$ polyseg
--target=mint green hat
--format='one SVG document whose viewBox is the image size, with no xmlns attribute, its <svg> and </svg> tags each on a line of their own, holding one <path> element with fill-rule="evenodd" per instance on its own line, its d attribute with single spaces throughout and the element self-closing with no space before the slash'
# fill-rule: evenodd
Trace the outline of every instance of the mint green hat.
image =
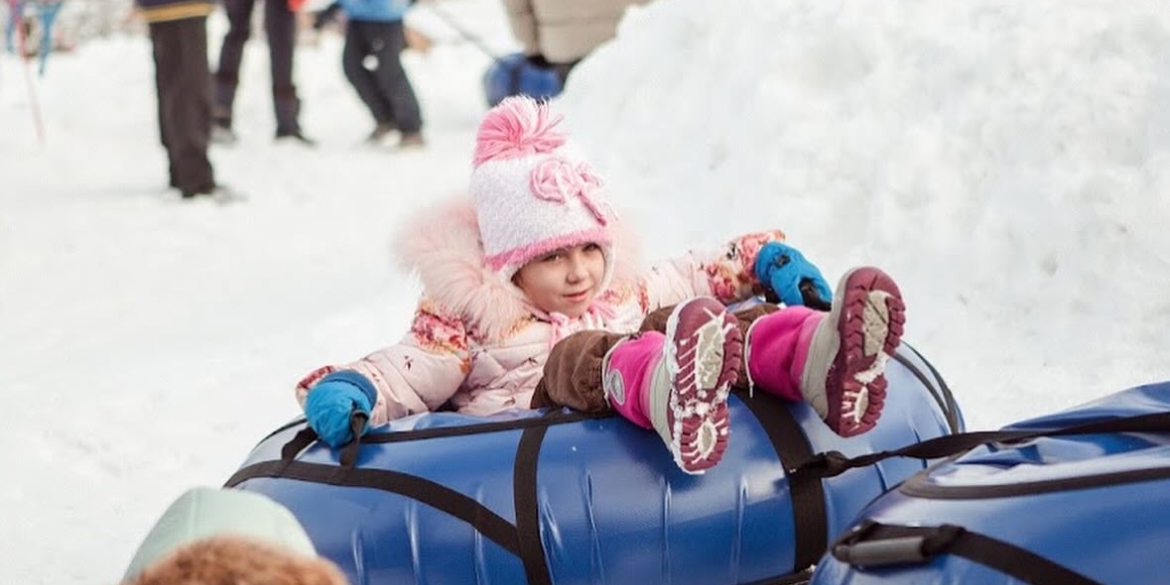
<svg viewBox="0 0 1170 585">
<path fill-rule="evenodd" d="M 210 537 L 230 534 L 251 537 L 269 544 L 311 557 L 317 556 L 311 541 L 300 524 L 287 508 L 264 495 L 239 490 L 198 487 L 189 490 L 172 503 L 147 535 L 135 554 L 122 581 L 132 580 L 151 564 L 184 545 Z"/>
</svg>

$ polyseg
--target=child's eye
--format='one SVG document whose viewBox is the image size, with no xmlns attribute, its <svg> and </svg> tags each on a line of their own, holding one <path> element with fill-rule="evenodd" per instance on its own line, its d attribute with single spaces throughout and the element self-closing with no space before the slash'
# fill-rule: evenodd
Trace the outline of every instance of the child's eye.
<svg viewBox="0 0 1170 585">
<path fill-rule="evenodd" d="M 602 247 L 598 244 L 594 243 L 588 243 L 584 248 L 585 251 L 593 252 L 594 251 L 600 251 Z"/>
<path fill-rule="evenodd" d="M 560 259 L 562 255 L 560 252 L 555 252 L 546 255 L 540 259 L 543 262 L 552 262 L 556 261 Z"/>
</svg>

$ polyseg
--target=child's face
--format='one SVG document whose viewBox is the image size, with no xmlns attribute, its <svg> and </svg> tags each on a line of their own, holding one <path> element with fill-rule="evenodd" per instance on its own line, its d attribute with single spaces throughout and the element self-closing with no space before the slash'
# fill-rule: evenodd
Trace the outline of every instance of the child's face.
<svg viewBox="0 0 1170 585">
<path fill-rule="evenodd" d="M 590 243 L 561 249 L 534 260 L 523 266 L 516 274 L 516 284 L 537 307 L 548 313 L 557 312 L 572 318 L 580 317 L 585 312 L 600 289 L 605 268 L 605 259 L 600 245 Z"/>
</svg>

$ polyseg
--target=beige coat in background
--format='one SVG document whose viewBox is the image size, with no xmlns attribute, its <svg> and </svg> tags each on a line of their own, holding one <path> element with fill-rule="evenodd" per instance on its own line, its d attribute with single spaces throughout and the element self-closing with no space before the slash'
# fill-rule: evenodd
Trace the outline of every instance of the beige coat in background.
<svg viewBox="0 0 1170 585">
<path fill-rule="evenodd" d="M 571 63 L 584 58 L 596 47 L 614 37 L 617 26 L 628 6 L 646 4 L 652 0 L 503 0 L 513 33 L 522 46 L 526 55 L 542 54 L 550 63 Z"/>
</svg>

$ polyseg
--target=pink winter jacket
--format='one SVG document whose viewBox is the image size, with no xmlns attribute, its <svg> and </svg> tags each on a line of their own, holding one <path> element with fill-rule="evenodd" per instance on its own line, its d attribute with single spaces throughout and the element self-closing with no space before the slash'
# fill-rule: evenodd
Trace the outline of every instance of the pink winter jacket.
<svg viewBox="0 0 1170 585">
<path fill-rule="evenodd" d="M 401 232 L 396 248 L 403 267 L 419 272 L 424 290 L 411 329 L 401 341 L 352 363 L 318 368 L 297 385 L 297 397 L 302 405 L 308 392 L 321 377 L 341 369 L 351 369 L 367 376 L 379 393 L 370 418 L 374 425 L 416 413 L 436 410 L 449 400 L 459 412 L 483 416 L 513 407 L 527 408 L 553 344 L 576 330 L 599 329 L 620 333 L 635 332 L 649 311 L 701 295 L 711 295 L 729 304 L 761 292 L 752 270 L 757 251 L 767 242 L 784 240 L 783 232 L 773 231 L 741 236 L 722 249 L 705 255 L 691 252 L 643 271 L 637 270 L 632 238 L 621 230 L 615 230 L 613 279 L 586 315 L 574 320 L 558 314 L 548 315 L 531 305 L 518 288 L 486 267 L 471 203 L 460 201 L 428 210 Z"/>
</svg>

